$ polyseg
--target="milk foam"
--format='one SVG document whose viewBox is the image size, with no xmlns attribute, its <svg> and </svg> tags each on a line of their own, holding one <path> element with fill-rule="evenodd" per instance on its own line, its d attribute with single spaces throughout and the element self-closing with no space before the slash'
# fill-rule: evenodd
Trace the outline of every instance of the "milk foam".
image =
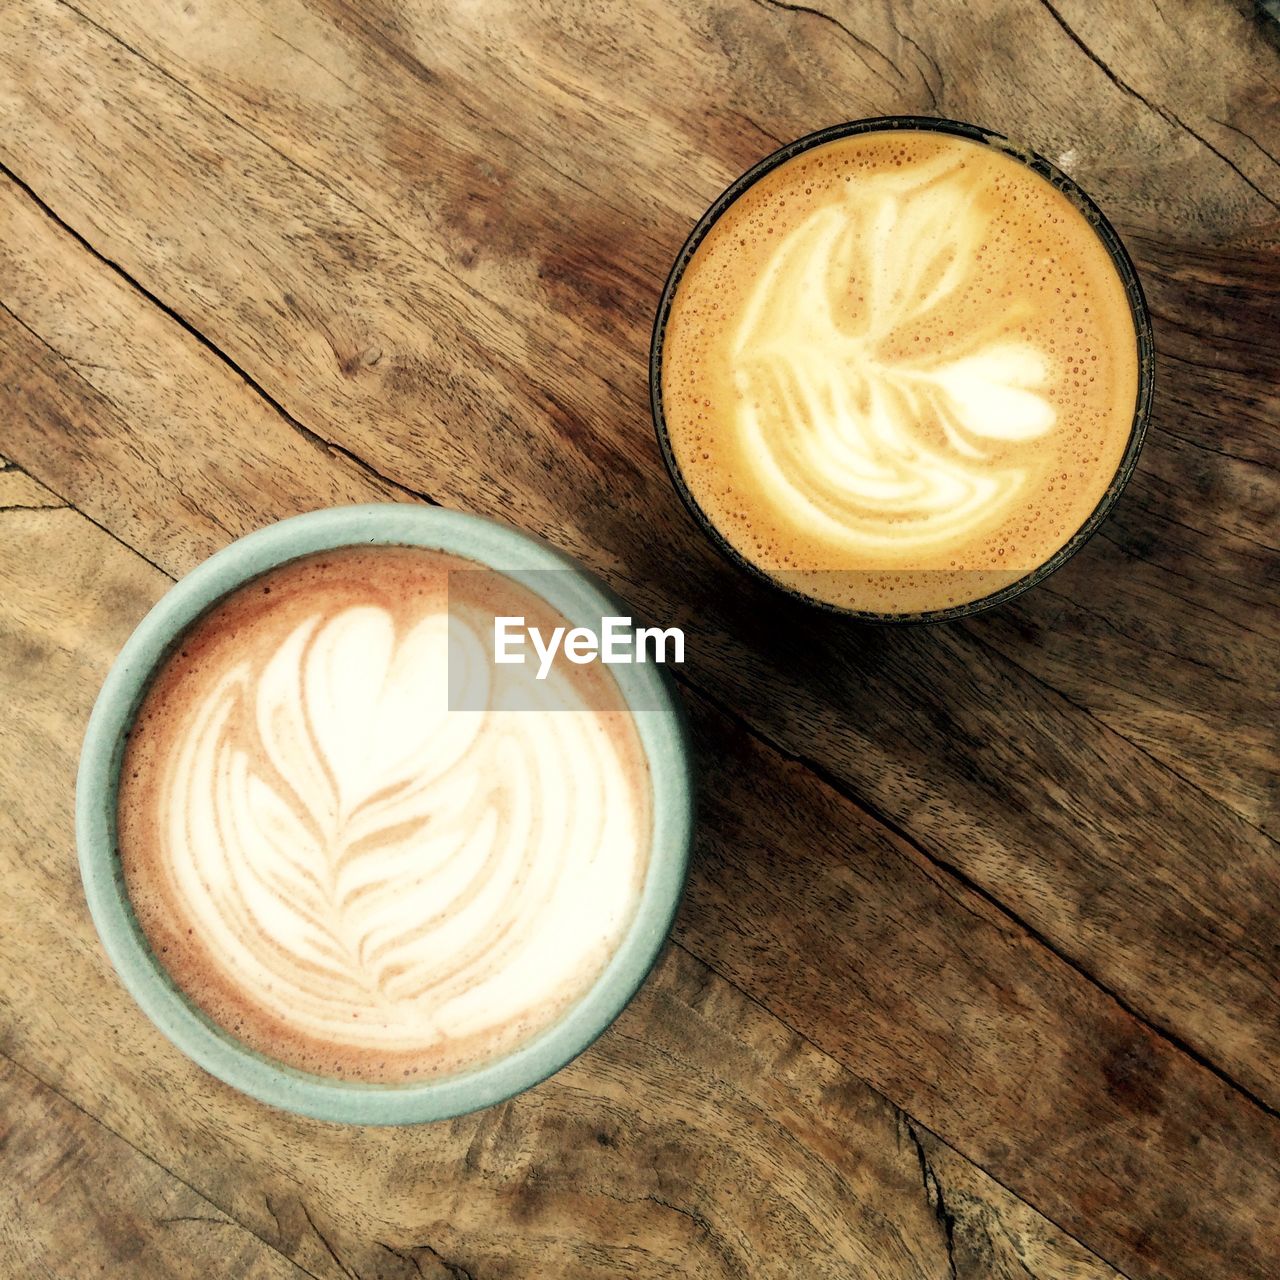
<svg viewBox="0 0 1280 1280">
<path fill-rule="evenodd" d="M 907 131 L 849 138 L 798 156 L 761 180 L 724 213 L 694 255 L 676 293 L 665 336 L 662 401 L 673 450 L 695 499 L 746 557 L 780 577 L 816 571 L 810 592 L 862 607 L 911 609 L 949 602 L 918 599 L 921 594 L 963 592 L 966 572 L 1025 571 L 1048 559 L 1092 510 L 1118 464 L 1136 400 L 1136 345 L 1124 290 L 1103 245 L 1079 212 L 1048 183 L 1012 158 L 961 139 Z"/>
<path fill-rule="evenodd" d="M 611 676 L 559 668 L 537 691 L 543 710 L 503 707 L 509 693 L 485 658 L 486 609 L 446 608 L 444 556 L 404 549 L 330 553 L 321 565 L 290 565 L 251 585 L 185 639 L 185 655 L 154 684 L 126 761 L 119 812 L 126 879 L 141 922 L 181 988 L 249 1043 L 285 1061 L 328 1073 L 380 1080 L 457 1069 L 502 1051 L 553 1021 L 598 975 L 632 918 L 648 857 L 649 784 L 634 727 L 617 694 L 611 704 L 583 682 Z M 469 650 L 467 711 L 449 710 L 446 667 L 452 625 L 453 661 Z M 532 595 L 510 583 L 514 612 L 551 615 Z"/>
</svg>

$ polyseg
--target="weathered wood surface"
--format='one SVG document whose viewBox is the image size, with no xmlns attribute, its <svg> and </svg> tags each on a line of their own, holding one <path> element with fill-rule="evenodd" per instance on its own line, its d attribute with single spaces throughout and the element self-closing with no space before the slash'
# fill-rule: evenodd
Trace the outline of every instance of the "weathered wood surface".
<svg viewBox="0 0 1280 1280">
<path fill-rule="evenodd" d="M 203 1280 L 210 1275 L 209 1259 L 217 1258 L 218 1274 L 252 1280 L 305 1280 L 306 1273 L 173 1175 L 9 1059 L 0 1054 L 0 1274 L 45 1280 L 82 1280 L 89 1276 L 133 1280 L 140 1276 L 162 1276 L 180 1280 Z"/>
<path fill-rule="evenodd" d="M 0 1047 L 316 1275 L 333 1269 L 311 1232 L 273 1221 L 263 1197 L 299 1204 L 360 1276 L 378 1275 L 419 1236 L 475 1275 L 798 1274 L 945 1275 L 949 1260 L 974 1275 L 1106 1273 L 1028 1204 L 1130 1276 L 1269 1276 L 1280 1234 L 1280 1008 L 1275 767 L 1275 422 L 1280 403 L 1277 47 L 1251 15 L 1223 4 L 991 6 L 984 18 L 948 6 L 814 12 L 748 0 L 708 8 L 353 5 L 21 2 L 0 13 L 0 454 L 0 507 L 69 502 L 81 511 L 9 513 L 0 543 L 21 580 L 0 607 L 27 747 L 1 766 L 21 852 L 0 959 L 26 974 L 43 951 L 76 955 L 74 1010 L 6 991 Z M 80 726 L 111 652 L 164 582 L 110 537 L 174 576 L 237 534 L 295 510 L 372 497 L 425 498 L 521 521 L 595 565 L 647 612 L 692 630 L 688 680 L 708 784 L 705 829 L 679 941 L 723 978 L 677 950 L 612 1040 L 504 1114 L 436 1131 L 342 1139 L 234 1098 L 167 1051 L 113 986 L 85 923 L 70 855 L 70 778 Z M 970 118 L 1015 133 L 1068 167 L 1113 217 L 1138 261 L 1158 323 L 1158 407 L 1139 475 L 1100 537 L 1053 581 L 1008 609 L 951 628 L 885 636 L 808 615 L 735 578 L 703 548 L 668 488 L 647 421 L 644 373 L 649 318 L 666 266 L 696 214 L 729 178 L 780 140 L 842 117 L 912 109 Z M 785 1106 L 758 1078 L 774 1069 L 758 1040 L 785 1033 L 724 978 L 806 1037 Z M 603 1172 L 574 1164 L 601 1108 L 634 1108 Z M 824 1072 L 842 1073 L 892 1124 L 849 1134 Z M 60 538 L 83 551 L 82 576 L 28 608 Z M 490 1166 L 458 1164 L 472 1125 L 512 1129 Z M 934 1145 L 895 1200 L 898 1125 Z M 972 1212 L 958 1215 L 944 1180 L 928 1217 L 940 1152 Z M 357 1152 L 374 1167 L 350 1203 L 336 1191 Z M 389 1210 L 385 1180 L 406 1162 L 421 1171 Z"/>
<path fill-rule="evenodd" d="M 8 808 L 0 817 L 0 868 L 7 890 L 0 913 L 0 1062 L 38 1063 L 73 1106 L 153 1160 L 226 1216 L 316 1277 L 487 1276 L 758 1276 L 1013 1277 L 1025 1274 L 1098 1280 L 1116 1273 L 677 944 L 622 1020 L 587 1056 L 523 1099 L 447 1125 L 364 1131 L 320 1124 L 261 1107 L 212 1080 L 170 1047 L 133 1006 L 102 956 L 71 868 L 70 812 L 23 783 L 34 775 L 60 791 L 71 786 L 78 742 L 97 684 L 131 626 L 169 583 L 165 576 L 68 507 L 0 512 L 0 592 L 23 603 L 0 630 L 0 668 L 21 683 L 10 695 L 18 750 L 0 768 Z M 56 1231 L 15 1175 L 76 1145 L 77 1138 L 51 1126 L 40 1149 L 17 1107 L 19 1141 L 0 1139 L 0 1166 L 17 1204 L 15 1237 L 29 1217 L 53 1240 Z M 228 1277 L 240 1274 L 209 1237 L 200 1256 Z M 742 805 L 753 783 L 742 777 L 726 800 Z M 69 1225 L 77 1210 L 57 1197 Z"/>
</svg>

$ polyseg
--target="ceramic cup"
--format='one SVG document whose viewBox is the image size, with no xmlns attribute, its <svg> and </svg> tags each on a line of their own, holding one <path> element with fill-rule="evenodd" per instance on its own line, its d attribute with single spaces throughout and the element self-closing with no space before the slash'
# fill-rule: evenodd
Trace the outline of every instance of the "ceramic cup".
<svg viewBox="0 0 1280 1280">
<path fill-rule="evenodd" d="M 127 732 L 151 677 L 186 627 L 228 593 L 273 567 L 305 554 L 354 545 L 408 545 L 454 553 L 519 580 L 576 625 L 599 626 L 601 616 L 628 612 L 584 567 L 529 535 L 478 517 L 427 506 L 389 504 L 329 509 L 285 520 L 231 543 L 175 585 L 145 617 L 124 647 L 103 685 L 89 721 L 77 781 L 76 813 L 79 860 L 87 901 L 104 948 L 125 986 L 161 1032 L 209 1073 L 262 1101 L 327 1121 L 393 1125 L 447 1118 L 489 1106 L 535 1085 L 577 1057 L 614 1021 L 650 973 L 670 929 L 684 887 L 693 821 L 693 795 L 687 739 L 678 703 L 659 665 L 618 665 L 611 669 L 631 710 L 650 766 L 653 790 L 653 835 L 649 867 L 634 920 L 597 982 L 557 1023 L 502 1058 L 457 1075 L 399 1085 L 368 1084 L 329 1078 L 294 1069 L 253 1051 L 207 1017 L 177 990 L 140 929 L 126 893 L 117 845 L 116 808 L 118 776 Z"/>
</svg>

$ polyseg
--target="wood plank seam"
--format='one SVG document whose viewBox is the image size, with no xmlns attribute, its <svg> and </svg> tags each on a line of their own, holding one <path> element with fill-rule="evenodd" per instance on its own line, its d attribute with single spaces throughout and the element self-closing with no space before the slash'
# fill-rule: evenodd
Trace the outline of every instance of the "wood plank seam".
<svg viewBox="0 0 1280 1280">
<path fill-rule="evenodd" d="M 177 312 L 116 263 L 96 249 L 87 239 L 61 217 L 20 177 L 14 173 L 0 159 L 0 174 L 20 190 L 56 225 L 85 250 L 179 326 L 220 362 L 229 368 L 291 427 L 319 449 L 345 457 L 371 477 L 429 505 L 441 505 L 432 498 L 386 475 L 340 443 L 329 440 L 299 421 L 245 370 Z M 0 301 L 0 307 L 85 382 L 76 365 Z M 146 558 L 137 548 L 129 548 Z M 95 392 L 106 395 L 94 387 Z"/>
<path fill-rule="evenodd" d="M 329 182 L 325 176 L 300 163 L 253 129 L 230 115 L 174 74 L 139 51 L 127 41 L 93 19 L 88 17 L 67 0 L 57 0 L 108 38 L 118 43 L 131 54 L 137 57 L 195 100 L 200 102 L 268 149 L 291 167 L 297 169 L 322 185 L 340 199 L 359 212 L 416 253 L 420 251 L 417 245 L 402 233 L 371 212 L 340 188 Z M 202 334 L 143 287 L 126 272 L 100 255 L 96 255 L 106 264 L 119 271 L 123 278 L 150 298 L 206 345 L 271 403 L 289 424 L 305 434 L 310 433 L 315 440 L 322 441 L 327 448 L 342 453 L 372 474 L 388 483 L 425 501 L 438 505 L 435 499 L 424 493 L 414 490 L 376 470 L 372 465 L 340 445 L 323 439 L 296 419 L 277 401 L 231 359 L 207 341 Z M 508 319 L 512 319 L 510 313 L 503 305 L 463 280 L 455 273 L 442 266 L 451 279 L 471 295 L 476 297 Z M 1114 726 L 1101 722 L 1095 717 L 1089 717 L 1092 723 L 1101 726 L 1104 731 L 1127 743 L 1153 762 L 1159 764 L 1163 763 L 1137 741 Z M 789 9 L 814 15 L 834 23 L 856 41 L 856 37 L 837 20 L 818 10 L 800 6 L 778 5 L 772 0 L 758 0 L 764 7 Z M 1191 782 L 1170 766 L 1166 766 L 1208 802 L 1222 808 L 1224 803 L 1197 783 Z M 1258 825 L 1234 807 L 1230 807 L 1229 811 L 1242 819 L 1244 823 L 1261 834 L 1266 834 Z M 1274 550 L 1242 534 L 1240 539 L 1267 551 Z M 1177 524 L 1198 536 L 1199 531 L 1169 517 L 1171 523 Z M 48 206 L 40 203 L 60 225 L 67 226 Z M 574 180 L 578 185 L 598 199 L 598 195 L 583 183 Z M 1042 681 L 1040 686 L 1052 692 L 1058 692 L 1054 687 Z M 1066 698 L 1067 705 L 1082 710 L 1081 705 Z M 1003 652 L 999 657 L 1006 662 L 1012 661 Z M 1090 51 L 1086 50 L 1093 61 L 1098 61 Z M 1024 669 L 1018 664 L 1013 663 L 1020 670 Z M 91 251 L 93 247 L 84 242 Z"/>
<path fill-rule="evenodd" d="M 853 1077 L 891 1109 L 897 1127 L 906 1131 L 921 1166 L 922 1187 L 926 1201 L 933 1209 L 944 1232 L 944 1239 L 952 1275 L 957 1273 L 953 1254 L 955 1218 L 946 1208 L 942 1182 L 929 1163 L 920 1136 L 922 1132 L 973 1166 L 1021 1203 L 1025 1204 L 1065 1236 L 1123 1276 L 1128 1276 L 1118 1265 L 1082 1241 L 1047 1212 L 1031 1204 L 973 1157 L 967 1155 L 913 1116 L 860 1074 L 855 1067 L 840 1061 L 819 1044 L 713 964 L 704 959 L 676 937 L 670 944 L 681 951 L 810 1048 L 819 1056 Z M 140 1154 L 192 1190 L 203 1199 L 270 1247 L 275 1248 L 229 1209 L 222 1206 L 137 1146 L 110 1124 L 86 1110 L 11 1055 L 0 1050 L 15 1065 L 68 1102 L 107 1132 L 119 1137 Z M 714 1230 L 703 1216 L 692 1210 L 651 1195 L 644 1198 L 697 1223 L 719 1253 L 722 1249 Z M 68 501 L 53 507 L 36 508 L 42 510 L 69 509 L 113 538 L 121 547 L 135 555 L 172 582 L 173 578 L 121 538 L 103 528 Z M 338 1265 L 348 1274 L 347 1268 L 315 1223 L 305 1203 L 299 1200 L 299 1207 L 314 1233 Z M 757 733 L 730 712 L 725 711 L 748 735 L 768 748 L 769 744 Z M 31 474 L 15 463 L 8 463 L 5 468 Z M 440 1257 L 429 1245 L 415 1244 L 414 1249 L 425 1249 Z M 663 1057 L 671 1056 L 657 1046 L 649 1046 Z M 267 1208 L 278 1223 L 279 1219 L 268 1200 Z M 787 756 L 805 768 L 805 762 L 798 757 Z M 678 1059 L 671 1059 L 677 1068 L 685 1067 Z M 396 1250 L 384 1245 L 391 1252 L 399 1254 Z M 911 845 L 910 837 L 902 837 Z"/>
<path fill-rule="evenodd" d="M 815 760 L 788 750 L 763 734 L 740 715 L 683 675 L 685 683 L 765 746 L 813 773 L 819 780 L 898 836 L 939 870 L 992 905 L 999 913 L 1115 1002 L 1126 1013 L 1247 1098 L 1268 1115 L 1280 1118 L 1280 1113 L 1267 1105 L 1261 1098 L 1159 1022 L 1144 1015 L 1080 964 L 1055 946 L 1041 933 L 948 861 L 934 855 L 885 814 L 873 808 Z M 56 213 L 28 184 L 0 162 L 0 173 L 8 177 L 59 227 L 148 301 L 159 308 L 210 353 L 228 367 L 277 412 L 286 423 L 318 447 L 345 456 L 371 476 L 422 502 L 439 505 L 430 495 L 414 489 L 378 470 L 349 448 L 328 440 L 301 422 L 212 341 L 116 263 L 101 253 L 82 235 Z M 1003 653 L 999 658 L 1028 676 L 1051 696 L 1055 696 L 1083 714 L 1105 734 L 1114 734 L 1215 804 L 1220 803 L 1200 787 L 1180 776 L 1175 769 L 1156 758 L 1124 734 L 1098 720 L 1092 713 Z M 83 378 L 75 366 L 16 315 L 14 319 L 53 352 L 78 377 Z M 90 517 L 85 517 L 158 569 L 144 554 Z M 311 171 L 282 154 L 287 163 L 307 174 Z M 107 30 L 106 34 L 131 52 L 137 52 Z M 160 70 L 187 92 L 191 91 L 167 71 Z M 258 136 L 244 125 L 238 125 L 253 137 Z M 74 5 L 58 1 L 79 14 Z M 1246 824 L 1267 835 L 1245 818 Z M 102 31 L 91 19 L 84 19 Z M 150 60 L 137 54 L 152 67 Z"/>
<path fill-rule="evenodd" d="M 235 1216 L 221 1207 L 207 1195 L 146 1151 L 139 1147 L 126 1136 L 94 1115 L 32 1068 L 0 1047 L 0 1056 L 41 1087 L 65 1102 L 94 1125 L 121 1141 L 145 1161 L 188 1190 L 201 1201 L 224 1215 L 221 1219 L 185 1216 L 157 1219 L 163 1223 L 190 1221 L 206 1221 L 235 1226 L 253 1236 L 265 1247 L 312 1280 L 321 1280 L 278 1247 Z"/>
<path fill-rule="evenodd" d="M 1100 980 L 958 867 L 926 848 L 892 818 L 863 797 L 858 795 L 819 761 L 790 751 L 759 733 L 740 714 L 679 674 L 678 679 L 771 751 L 805 769 L 824 785 L 866 813 L 910 847 L 935 868 L 984 901 L 1007 920 L 1113 1001 L 1123 1012 L 1238 1092 L 1269 1116 L 1280 1119 L 1280 1113 L 1225 1071 L 1180 1038 L 1177 1034 L 1148 1017 Z M 1051 693 L 1070 701 L 1028 671 L 1030 678 Z M 1079 707 L 1092 719 L 1092 714 Z"/>
</svg>

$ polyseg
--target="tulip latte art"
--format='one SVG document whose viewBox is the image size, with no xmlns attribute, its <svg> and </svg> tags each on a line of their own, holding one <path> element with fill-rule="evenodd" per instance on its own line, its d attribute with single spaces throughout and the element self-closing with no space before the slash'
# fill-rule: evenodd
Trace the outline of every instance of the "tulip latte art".
<svg viewBox="0 0 1280 1280">
<path fill-rule="evenodd" d="M 210 1017 L 252 1047 L 277 1060 L 325 1075 L 381 1082 L 444 1074 L 492 1060 L 553 1023 L 595 982 L 632 920 L 649 863 L 651 785 L 635 723 L 605 667 L 559 667 L 535 694 L 544 701 L 530 710 L 527 681 L 513 710 L 507 668 L 493 666 L 485 648 L 494 613 L 522 614 L 549 627 L 564 620 L 530 591 L 494 573 L 460 573 L 448 572 L 478 566 L 440 552 L 380 546 L 319 553 L 274 569 L 231 594 L 189 629 L 148 689 L 125 751 L 117 825 L 126 885 L 142 929 L 178 987 Z M 462 712 L 448 709 L 446 655 L 471 683 Z"/>
<path fill-rule="evenodd" d="M 989 594 L 1047 561 L 1089 517 L 1114 477 L 1130 435 L 1138 391 L 1137 342 L 1128 298 L 1107 249 L 1089 222 L 1063 194 L 1021 162 L 994 148 L 949 135 L 904 130 L 859 134 L 804 151 L 761 177 L 724 211 L 691 257 L 676 291 L 664 335 L 661 392 L 669 442 L 685 484 L 706 516 L 740 554 L 777 579 L 807 594 L 845 607 L 891 613 L 943 608 Z"/>
</svg>

